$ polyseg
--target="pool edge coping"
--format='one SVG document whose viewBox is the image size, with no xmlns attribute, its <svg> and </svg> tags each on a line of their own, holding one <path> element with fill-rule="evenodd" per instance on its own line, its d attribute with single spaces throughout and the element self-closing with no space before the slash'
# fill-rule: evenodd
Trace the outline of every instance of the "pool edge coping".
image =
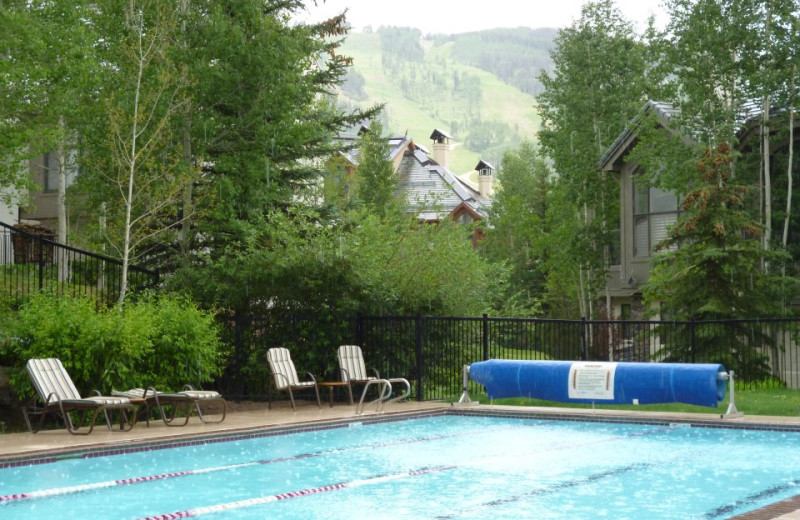
<svg viewBox="0 0 800 520">
<path fill-rule="evenodd" d="M 674 424 L 685 424 L 699 428 L 800 432 L 800 421 L 795 423 L 770 421 L 767 417 L 760 421 L 758 416 L 749 416 L 746 422 L 733 418 L 717 418 L 708 414 L 682 414 L 672 415 L 655 412 L 647 415 L 636 412 L 611 410 L 550 408 L 546 407 L 517 407 L 497 405 L 465 405 L 444 404 L 440 407 L 423 410 L 409 410 L 383 413 L 378 415 L 339 417 L 268 425 L 239 427 L 212 432 L 200 432 L 132 440 L 111 440 L 94 445 L 42 449 L 0 456 L 0 469 L 50 463 L 66 459 L 99 457 L 188 446 L 272 436 L 298 432 L 315 431 L 347 427 L 356 423 L 371 424 L 446 415 L 504 417 L 523 419 L 539 419 L 634 424 L 668 426 Z"/>
</svg>

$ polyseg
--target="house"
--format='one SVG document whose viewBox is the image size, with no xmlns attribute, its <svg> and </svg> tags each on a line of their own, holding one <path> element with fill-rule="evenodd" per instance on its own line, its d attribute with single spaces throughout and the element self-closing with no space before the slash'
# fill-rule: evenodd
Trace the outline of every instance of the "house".
<svg viewBox="0 0 800 520">
<path fill-rule="evenodd" d="M 405 199 L 409 212 L 414 213 L 420 222 L 435 223 L 449 218 L 463 225 L 487 220 L 491 201 L 494 166 L 481 160 L 476 167 L 478 174 L 478 186 L 467 179 L 472 172 L 459 176 L 448 169 L 453 137 L 443 130 L 435 129 L 430 137 L 432 141 L 432 152 L 406 136 L 392 136 L 388 138 L 389 151 L 388 156 L 398 177 L 398 196 Z M 354 145 L 349 152 L 341 154 L 336 163 L 345 176 L 352 175 L 358 163 L 358 149 L 355 143 L 361 132 L 369 131 L 363 124 L 356 133 L 339 136 L 345 142 L 350 142 Z M 477 245 L 484 233 L 477 227 L 472 236 L 473 247 Z"/>
<path fill-rule="evenodd" d="M 642 308 L 641 287 L 648 279 L 653 246 L 665 238 L 668 227 L 676 221 L 679 214 L 677 196 L 654 187 L 636 187 L 636 174 L 639 168 L 638 164 L 627 160 L 627 156 L 638 142 L 638 134 L 634 123 L 624 130 L 606 151 L 599 161 L 599 166 L 602 171 L 618 173 L 620 208 L 619 246 L 612 256 L 606 286 L 612 308 L 608 310 L 609 317 L 641 318 L 644 313 Z M 644 107 L 641 119 L 645 120 L 653 115 L 660 126 L 667 128 L 669 121 L 678 111 L 670 104 L 650 101 Z"/>
<path fill-rule="evenodd" d="M 638 142 L 637 123 L 650 120 L 653 115 L 658 126 L 666 131 L 675 131 L 669 127 L 670 120 L 678 116 L 678 109 L 666 102 L 650 101 L 644 107 L 639 119 L 625 129 L 606 151 L 598 163 L 601 171 L 618 173 L 620 208 L 619 246 L 612 258 L 606 285 L 611 305 L 609 317 L 640 319 L 646 314 L 642 303 L 641 288 L 649 278 L 651 259 L 655 246 L 666 237 L 669 229 L 677 220 L 680 214 L 679 201 L 677 195 L 643 183 L 637 183 L 637 175 L 642 169 L 627 157 Z M 739 135 L 740 149 L 758 148 L 760 108 L 755 104 L 749 104 L 746 109 Z M 774 141 L 771 148 L 777 152 L 786 143 Z M 800 118 L 795 118 L 795 128 L 800 124 Z M 800 132 L 796 132 L 794 137 L 797 142 Z"/>
</svg>

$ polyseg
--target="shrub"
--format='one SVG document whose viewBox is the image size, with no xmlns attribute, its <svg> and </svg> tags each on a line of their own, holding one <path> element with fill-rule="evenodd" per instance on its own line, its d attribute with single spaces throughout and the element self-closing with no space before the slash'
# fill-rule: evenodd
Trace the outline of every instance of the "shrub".
<svg viewBox="0 0 800 520">
<path fill-rule="evenodd" d="M 33 393 L 24 365 L 29 358 L 56 357 L 61 359 L 81 394 L 85 395 L 95 388 L 105 392 L 139 386 L 172 389 L 185 383 L 202 384 L 220 372 L 221 366 L 219 334 L 213 314 L 200 310 L 186 298 L 173 295 L 151 296 L 118 308 L 97 308 L 96 301 L 90 298 L 38 294 L 30 297 L 17 312 L 6 316 L 1 325 L 6 343 L 4 357 L 12 361 L 11 384 L 18 396 L 25 397 Z"/>
</svg>

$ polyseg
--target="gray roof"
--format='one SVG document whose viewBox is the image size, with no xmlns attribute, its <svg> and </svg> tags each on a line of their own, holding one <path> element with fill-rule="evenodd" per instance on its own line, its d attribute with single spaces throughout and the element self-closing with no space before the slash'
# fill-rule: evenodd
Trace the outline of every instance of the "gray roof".
<svg viewBox="0 0 800 520">
<path fill-rule="evenodd" d="M 360 149 L 358 145 L 358 135 L 350 134 L 340 134 L 337 139 L 349 148 L 341 154 L 353 165 L 358 166 L 359 162 L 358 158 L 360 154 Z M 406 136 L 391 136 L 387 138 L 389 149 L 389 159 L 393 159 L 406 148 L 412 140 Z"/>
<path fill-rule="evenodd" d="M 459 206 L 463 204 L 467 206 L 480 216 L 486 218 L 490 204 L 489 199 L 483 197 L 474 189 L 468 185 L 449 170 L 439 165 L 421 150 L 407 151 L 398 168 L 399 183 L 398 190 L 405 195 L 407 202 L 412 209 L 417 212 L 419 220 L 441 220 L 451 213 Z"/>
<path fill-rule="evenodd" d="M 680 112 L 670 103 L 655 101 L 648 101 L 644 106 L 641 114 L 634 119 L 608 148 L 598 162 L 598 166 L 604 170 L 608 170 L 612 169 L 615 162 L 619 159 L 621 154 L 626 150 L 632 138 L 634 138 L 642 121 L 652 112 L 663 126 L 667 126 L 668 122 Z"/>
<path fill-rule="evenodd" d="M 648 101 L 644 106 L 640 115 L 636 117 L 608 148 L 598 162 L 600 169 L 607 170 L 613 170 L 626 152 L 632 147 L 640 125 L 650 113 L 654 113 L 660 124 L 667 128 L 670 121 L 680 114 L 680 109 L 668 102 L 656 101 Z M 748 125 L 757 124 L 762 112 L 762 106 L 757 101 L 747 101 L 742 106 L 742 110 L 737 119 L 738 123 L 743 126 L 743 132 Z M 776 113 L 781 110 L 772 110 Z"/>
</svg>

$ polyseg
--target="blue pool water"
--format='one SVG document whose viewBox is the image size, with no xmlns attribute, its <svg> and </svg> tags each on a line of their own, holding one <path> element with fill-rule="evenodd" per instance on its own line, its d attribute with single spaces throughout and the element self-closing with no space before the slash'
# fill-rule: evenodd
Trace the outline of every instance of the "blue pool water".
<svg viewBox="0 0 800 520">
<path fill-rule="evenodd" d="M 3 520 L 41 518 L 176 518 L 194 516 L 213 518 L 348 519 L 596 519 L 725 519 L 800 493 L 800 433 L 659 425 L 451 415 L 351 426 L 109 456 L 64 459 L 56 462 L 0 470 L 0 516 Z"/>
</svg>

